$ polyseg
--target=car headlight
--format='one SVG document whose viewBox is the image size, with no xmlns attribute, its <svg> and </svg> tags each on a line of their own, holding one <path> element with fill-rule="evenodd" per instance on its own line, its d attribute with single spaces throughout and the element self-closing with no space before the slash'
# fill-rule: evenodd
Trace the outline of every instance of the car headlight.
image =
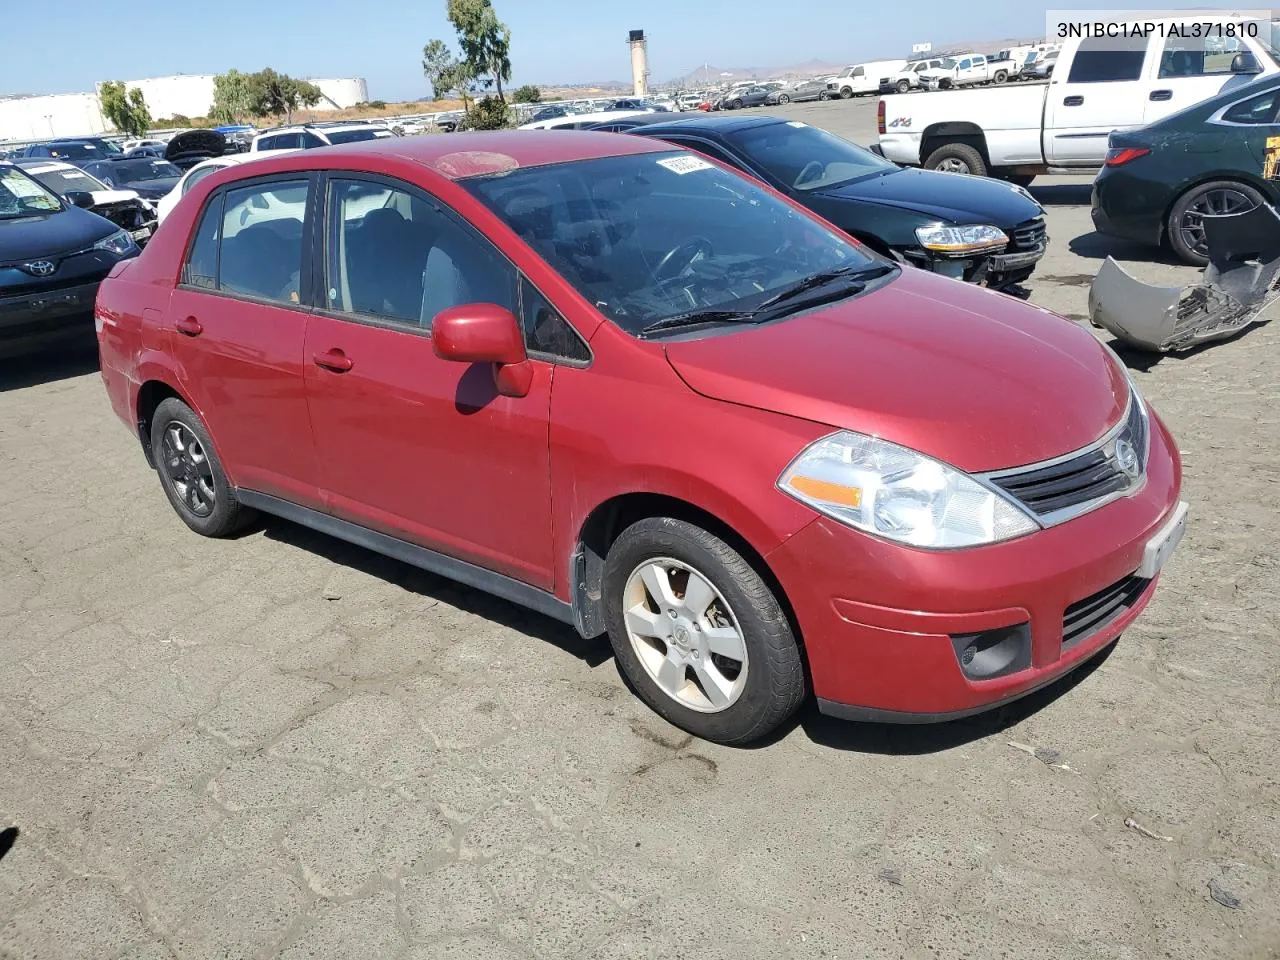
<svg viewBox="0 0 1280 960">
<path fill-rule="evenodd" d="M 809 445 L 788 467 L 778 481 L 779 489 L 831 518 L 869 534 L 916 547 L 942 549 L 989 544 L 1028 534 L 1040 528 L 1036 521 L 1003 495 L 956 469 L 910 449 L 876 438 L 843 430 Z"/>
<path fill-rule="evenodd" d="M 993 225 L 975 225 L 951 226 L 936 224 L 916 228 L 915 233 L 918 241 L 925 249 L 947 253 L 964 253 L 980 251 L 1009 244 L 1009 238 L 1003 231 Z"/>
<path fill-rule="evenodd" d="M 136 243 L 127 231 L 121 230 L 96 242 L 93 249 L 98 250 L 104 250 L 119 256 L 125 256 L 137 250 Z"/>
</svg>

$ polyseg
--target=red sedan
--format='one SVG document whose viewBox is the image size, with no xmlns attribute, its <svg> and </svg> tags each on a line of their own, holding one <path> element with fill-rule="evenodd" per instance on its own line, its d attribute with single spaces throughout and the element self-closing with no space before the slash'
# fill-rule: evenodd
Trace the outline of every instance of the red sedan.
<svg viewBox="0 0 1280 960">
<path fill-rule="evenodd" d="M 670 721 L 712 741 L 746 743 L 781 725 L 812 690 L 823 710 L 840 716 L 912 722 L 967 715 L 1050 683 L 1112 643 L 1144 607 L 1184 525 L 1177 446 L 1114 356 L 1079 326 L 1013 299 L 883 260 L 768 188 L 666 143 L 602 133 L 517 132 L 394 139 L 268 158 L 213 174 L 189 191 L 140 257 L 113 269 L 96 307 L 104 383 L 115 410 L 136 434 L 175 511 L 198 534 L 223 537 L 263 510 L 418 565 L 570 623 L 585 637 L 608 633 L 620 668 L 645 702 Z"/>
</svg>

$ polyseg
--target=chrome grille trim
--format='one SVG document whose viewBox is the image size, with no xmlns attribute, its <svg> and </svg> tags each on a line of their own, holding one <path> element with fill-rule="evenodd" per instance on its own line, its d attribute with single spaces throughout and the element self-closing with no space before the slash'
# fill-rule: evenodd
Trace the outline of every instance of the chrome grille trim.
<svg viewBox="0 0 1280 960">
<path fill-rule="evenodd" d="M 1054 526 L 1100 508 L 1122 497 L 1131 496 L 1144 489 L 1150 453 L 1150 426 L 1148 413 L 1142 399 L 1131 389 L 1124 415 L 1103 436 L 1089 445 L 1058 457 L 1018 467 L 978 474 L 977 478 L 999 491 L 1019 506 L 1044 527 Z M 1100 494 L 1047 510 L 1038 510 L 1034 502 L 1028 502 L 1017 494 L 1018 481 L 1051 484 L 1077 476 L 1082 472 L 1097 475 L 1096 479 L 1081 485 L 1078 492 L 1093 488 L 1105 489 Z M 1132 443 L 1139 455 L 1139 473 L 1131 479 L 1119 469 L 1116 459 L 1116 444 L 1122 437 Z M 1057 496 L 1071 498 L 1069 490 Z M 1055 473 L 1054 468 L 1067 468 Z"/>
</svg>

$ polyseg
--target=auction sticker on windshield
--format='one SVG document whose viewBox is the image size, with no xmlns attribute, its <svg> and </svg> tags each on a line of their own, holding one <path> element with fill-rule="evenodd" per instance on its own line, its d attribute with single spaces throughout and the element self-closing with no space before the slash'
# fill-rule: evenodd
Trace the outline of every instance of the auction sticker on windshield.
<svg viewBox="0 0 1280 960">
<path fill-rule="evenodd" d="M 681 175 L 700 170 L 713 169 L 714 165 L 709 162 L 697 157 L 688 155 L 661 159 L 657 161 L 658 164 L 675 173 Z"/>
</svg>

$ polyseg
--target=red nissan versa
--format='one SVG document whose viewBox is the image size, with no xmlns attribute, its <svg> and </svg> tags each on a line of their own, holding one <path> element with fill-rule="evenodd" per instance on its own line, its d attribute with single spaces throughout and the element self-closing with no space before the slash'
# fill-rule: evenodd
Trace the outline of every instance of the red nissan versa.
<svg viewBox="0 0 1280 960">
<path fill-rule="evenodd" d="M 1185 523 L 1176 446 L 1114 356 L 1079 326 L 1002 295 L 891 263 L 863 249 L 802 208 L 715 163 L 654 140 L 597 133 L 522 132 L 393 139 L 271 158 L 212 174 L 185 196 L 139 259 L 115 268 L 96 302 L 103 375 L 114 410 L 135 431 L 175 510 L 196 533 L 225 536 L 262 510 L 393 556 L 566 621 L 587 637 L 607 632 L 622 672 L 652 709 L 696 735 L 730 744 L 755 740 L 785 721 L 812 687 L 823 710 L 842 717 L 913 722 L 963 716 L 1028 693 L 1080 665 L 1116 639 L 1144 607 Z"/>
</svg>

